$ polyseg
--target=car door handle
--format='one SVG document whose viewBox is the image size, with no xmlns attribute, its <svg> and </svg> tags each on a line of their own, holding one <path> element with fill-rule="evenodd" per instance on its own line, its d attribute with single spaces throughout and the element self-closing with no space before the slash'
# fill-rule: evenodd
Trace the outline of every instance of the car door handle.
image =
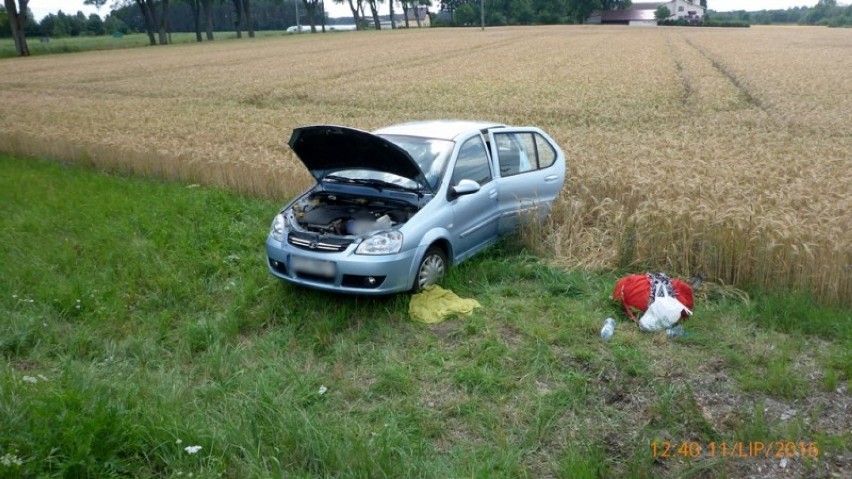
<svg viewBox="0 0 852 479">
<path fill-rule="evenodd" d="M 498 195 L 498 193 L 496 189 L 493 189 L 488 192 L 488 196 L 493 199 L 496 199 Z"/>
<path fill-rule="evenodd" d="M 544 178 L 545 182 L 552 182 L 558 179 L 559 177 L 559 175 L 550 175 Z"/>
</svg>

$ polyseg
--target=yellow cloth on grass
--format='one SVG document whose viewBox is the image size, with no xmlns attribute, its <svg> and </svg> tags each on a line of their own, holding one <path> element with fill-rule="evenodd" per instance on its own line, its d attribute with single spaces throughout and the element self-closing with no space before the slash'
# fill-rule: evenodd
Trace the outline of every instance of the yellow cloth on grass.
<svg viewBox="0 0 852 479">
<path fill-rule="evenodd" d="M 426 287 L 422 292 L 412 296 L 409 307 L 409 314 L 414 321 L 430 324 L 440 323 L 449 317 L 455 315 L 468 315 L 472 313 L 473 309 L 481 306 L 476 300 L 461 298 L 450 290 L 446 290 L 436 285 Z"/>
</svg>

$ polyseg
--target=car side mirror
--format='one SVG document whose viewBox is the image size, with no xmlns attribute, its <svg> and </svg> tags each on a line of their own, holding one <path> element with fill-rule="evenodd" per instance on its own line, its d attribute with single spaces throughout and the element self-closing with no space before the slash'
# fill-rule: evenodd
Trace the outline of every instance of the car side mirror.
<svg viewBox="0 0 852 479">
<path fill-rule="evenodd" d="M 453 198 L 466 195 L 472 194 L 478 192 L 482 187 L 475 181 L 468 179 L 461 179 L 459 183 L 451 188 L 451 194 Z"/>
</svg>

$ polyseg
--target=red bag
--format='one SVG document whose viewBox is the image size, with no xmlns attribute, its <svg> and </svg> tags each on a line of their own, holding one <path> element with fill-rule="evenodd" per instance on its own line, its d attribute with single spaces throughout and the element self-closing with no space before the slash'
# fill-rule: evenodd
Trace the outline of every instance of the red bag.
<svg viewBox="0 0 852 479">
<path fill-rule="evenodd" d="M 693 290 L 690 284 L 678 279 L 671 279 L 675 292 L 675 296 L 683 305 L 692 310 L 694 306 Z M 680 318 L 684 319 L 687 317 L 686 313 L 682 313 Z"/>
<path fill-rule="evenodd" d="M 612 299 L 616 301 L 621 301 L 629 317 L 635 322 L 637 319 L 633 312 L 634 309 L 642 312 L 646 311 L 650 303 L 651 295 L 651 280 L 648 275 L 642 274 L 633 274 L 621 278 L 616 284 L 612 294 Z M 694 305 L 694 301 L 693 292 L 691 286 L 682 280 L 672 278 L 671 282 L 674 292 L 675 298 L 692 311 Z M 685 313 L 681 313 L 681 318 L 684 319 L 689 316 Z"/>
</svg>

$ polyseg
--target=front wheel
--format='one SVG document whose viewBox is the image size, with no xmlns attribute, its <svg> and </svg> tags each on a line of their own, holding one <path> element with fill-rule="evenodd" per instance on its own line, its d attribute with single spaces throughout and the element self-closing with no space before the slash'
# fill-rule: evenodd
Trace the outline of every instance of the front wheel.
<svg viewBox="0 0 852 479">
<path fill-rule="evenodd" d="M 428 286 L 439 283 L 443 278 L 445 274 L 447 266 L 447 257 L 445 252 L 440 248 L 432 245 L 426 252 L 420 262 L 414 282 L 412 286 L 412 291 L 416 293 L 421 291 Z"/>
</svg>

